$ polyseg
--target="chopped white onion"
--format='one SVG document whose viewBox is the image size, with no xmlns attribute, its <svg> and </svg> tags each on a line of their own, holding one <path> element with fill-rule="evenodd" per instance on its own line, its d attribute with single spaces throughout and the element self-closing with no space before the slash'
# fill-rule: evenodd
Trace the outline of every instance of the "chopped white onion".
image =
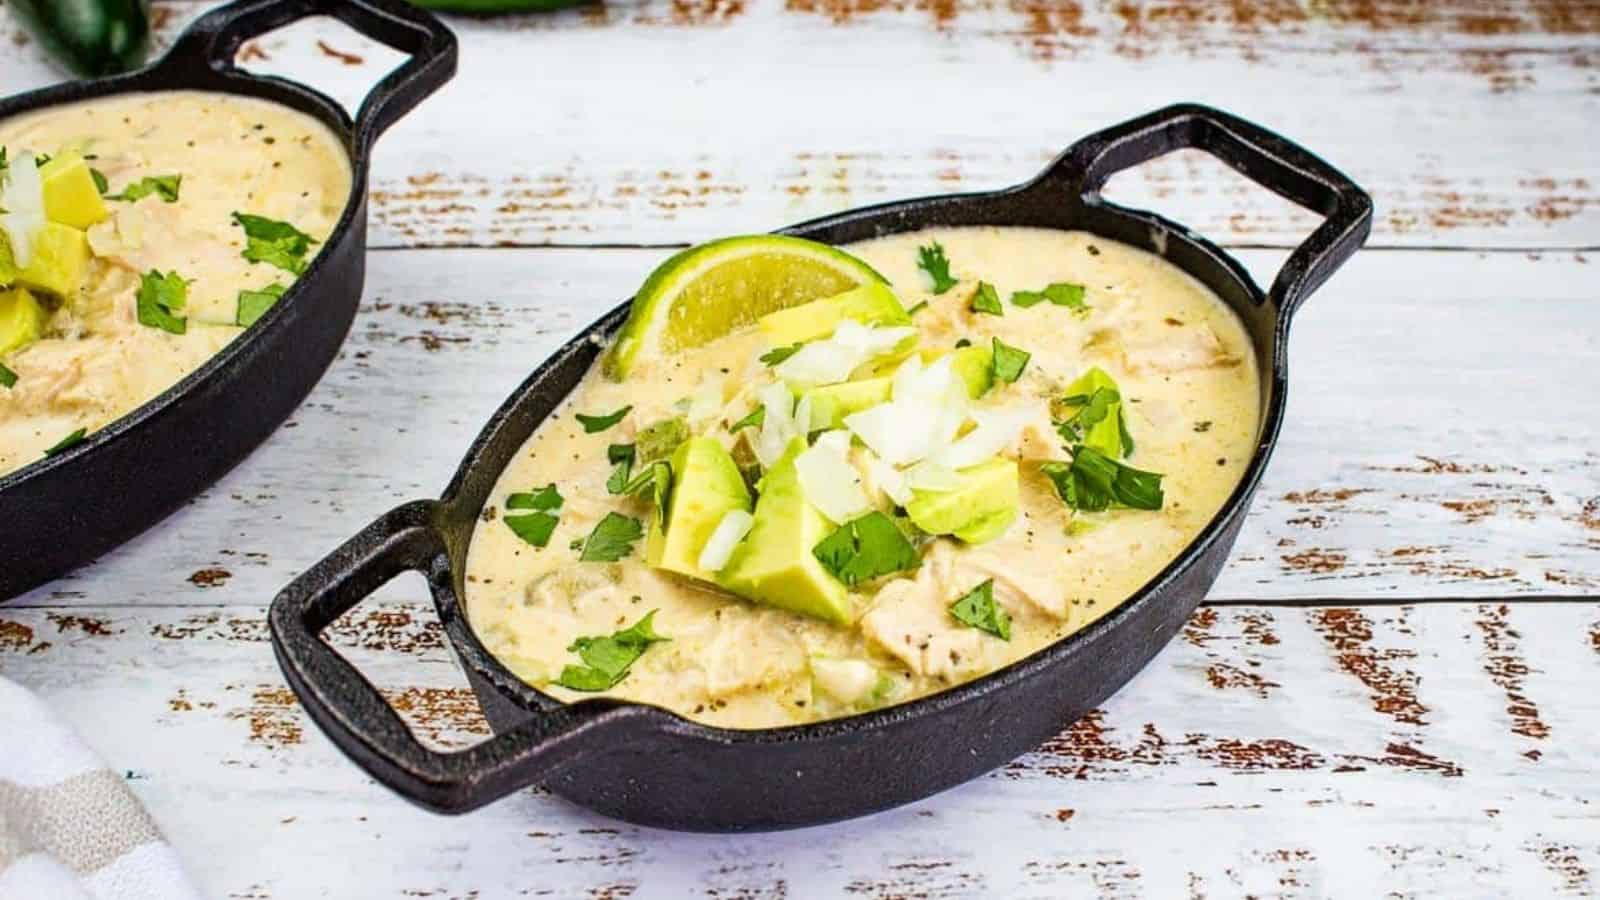
<svg viewBox="0 0 1600 900">
<path fill-rule="evenodd" d="M 726 512 L 709 537 L 699 556 L 698 565 L 703 571 L 718 572 L 726 566 L 733 552 L 753 526 L 754 516 L 745 510 L 735 509 Z"/>
<path fill-rule="evenodd" d="M 919 490 L 934 491 L 951 491 L 960 487 L 960 477 L 952 468 L 930 460 L 925 460 L 910 468 L 905 474 L 907 483 L 911 487 Z"/>
<path fill-rule="evenodd" d="M 6 231 L 14 261 L 19 268 L 24 268 L 31 262 L 33 236 L 46 224 L 42 180 L 32 152 L 22 151 L 10 161 L 4 188 L 0 193 L 0 204 L 7 212 L 0 216 L 0 227 Z"/>
<path fill-rule="evenodd" d="M 847 458 L 849 435 L 842 431 L 833 431 L 820 436 L 816 443 L 798 455 L 795 460 L 797 474 L 805 498 L 831 521 L 837 524 L 843 524 L 868 511 L 870 507 L 859 473 Z"/>
<path fill-rule="evenodd" d="M 801 397 L 794 410 L 794 426 L 797 433 L 801 435 L 809 435 L 813 428 L 812 419 L 813 399 L 809 394 Z"/>
<path fill-rule="evenodd" d="M 691 397 L 686 414 L 692 429 L 699 431 L 701 427 L 719 417 L 724 405 L 723 400 L 725 377 L 718 373 L 713 373 L 706 378 Z"/>
<path fill-rule="evenodd" d="M 831 338 L 808 343 L 775 367 L 774 371 L 780 378 L 802 389 L 845 381 L 856 368 L 876 357 L 885 354 L 916 334 L 915 329 L 908 327 L 871 328 L 853 320 L 844 320 L 838 327 Z"/>
<path fill-rule="evenodd" d="M 896 504 L 903 506 L 913 500 L 914 496 L 904 474 L 894 467 L 875 455 L 871 455 L 867 464 L 869 473 L 876 486 Z"/>
<path fill-rule="evenodd" d="M 817 688 L 838 702 L 848 704 L 858 703 L 868 697 L 880 681 L 880 672 L 866 660 L 815 656 L 810 658 L 810 668 Z"/>
<path fill-rule="evenodd" d="M 1034 409 L 1024 406 L 1006 408 L 975 410 L 971 414 L 977 425 L 973 430 L 931 456 L 932 460 L 951 469 L 960 469 L 979 464 L 995 456 L 1014 442 L 1026 424 L 1034 418 Z"/>
<path fill-rule="evenodd" d="M 799 436 L 793 417 L 794 400 L 787 387 L 781 382 L 775 382 L 762 388 L 757 395 L 765 411 L 762 425 L 753 448 L 758 459 L 764 467 L 770 468 L 779 459 L 794 437 Z"/>
</svg>

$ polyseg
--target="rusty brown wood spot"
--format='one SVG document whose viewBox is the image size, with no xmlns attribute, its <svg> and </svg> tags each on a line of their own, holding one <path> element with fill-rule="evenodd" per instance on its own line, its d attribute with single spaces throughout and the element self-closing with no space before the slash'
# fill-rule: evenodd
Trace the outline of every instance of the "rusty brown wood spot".
<svg viewBox="0 0 1600 900">
<path fill-rule="evenodd" d="M 1207 667 L 1206 677 L 1211 686 L 1219 690 L 1234 689 L 1246 690 L 1262 698 L 1268 697 L 1271 689 L 1282 686 L 1276 682 L 1269 680 L 1257 673 L 1228 664 L 1218 662 Z"/>
<path fill-rule="evenodd" d="M 1330 574 L 1342 570 L 1346 564 L 1347 558 L 1344 552 L 1314 549 L 1292 554 L 1283 554 L 1281 558 L 1288 570 L 1316 574 Z"/>
<path fill-rule="evenodd" d="M 1428 708 L 1418 701 L 1416 692 L 1420 684 L 1420 677 L 1412 670 L 1395 664 L 1416 658 L 1415 651 L 1396 648 L 1379 649 L 1371 645 L 1374 634 L 1373 623 L 1361 610 L 1354 608 L 1328 608 L 1311 612 L 1312 624 L 1335 655 L 1335 660 L 1340 669 L 1354 677 L 1368 689 L 1375 710 L 1405 724 L 1424 725 Z M 1402 607 L 1399 615 L 1403 618 L 1406 612 Z"/>
<path fill-rule="evenodd" d="M 382 692 L 389 702 L 421 737 L 441 746 L 452 747 L 471 744 L 490 733 L 490 729 L 471 690 L 466 688 L 407 687 L 402 689 Z M 463 734 L 472 739 L 462 739 Z"/>
<path fill-rule="evenodd" d="M 90 636 L 109 636 L 120 632 L 112 630 L 108 620 L 90 616 L 52 613 L 47 613 L 47 617 L 57 628 L 58 633 L 65 633 L 73 631 L 79 631 Z"/>
<path fill-rule="evenodd" d="M 1479 614 L 1475 623 L 1483 635 L 1486 652 L 1483 662 L 1483 669 L 1506 696 L 1506 711 L 1512 722 L 1511 731 L 1516 734 L 1542 740 L 1550 734 L 1550 727 L 1541 720 L 1538 707 L 1524 692 L 1524 678 L 1530 673 L 1530 668 L 1520 653 L 1520 635 L 1509 623 L 1509 608 L 1504 604 L 1478 606 Z"/>
<path fill-rule="evenodd" d="M 1292 491 L 1284 494 L 1282 498 L 1285 502 L 1303 505 L 1330 505 L 1341 504 L 1353 497 L 1365 493 L 1371 493 L 1374 489 L 1368 488 L 1349 488 L 1327 489 L 1317 488 L 1306 491 Z"/>
<path fill-rule="evenodd" d="M 364 58 L 359 55 L 339 50 L 327 44 L 324 40 L 319 39 L 315 42 L 318 50 L 323 55 L 336 60 L 347 66 L 359 65 L 364 62 Z"/>
<path fill-rule="evenodd" d="M 208 588 L 222 586 L 233 575 L 229 570 L 218 567 L 211 567 L 197 570 L 190 575 L 187 580 L 198 587 Z"/>
<path fill-rule="evenodd" d="M 271 750 L 302 743 L 304 738 L 302 719 L 297 699 L 289 688 L 275 685 L 258 685 L 251 689 L 249 705 L 242 709 L 231 710 L 226 715 L 227 719 L 246 721 L 249 729 L 248 740 Z M 229 685 L 226 690 L 236 690 L 235 686 Z"/>
<path fill-rule="evenodd" d="M 29 626 L 17 621 L 0 619 L 0 650 L 11 651 L 27 650 L 33 643 L 34 637 L 34 630 Z"/>
<path fill-rule="evenodd" d="M 259 41 L 246 41 L 240 48 L 236 56 L 236 63 L 247 63 L 253 61 L 267 61 L 271 59 L 270 55 L 264 50 Z"/>
<path fill-rule="evenodd" d="M 1592 896 L 1595 886 L 1590 877 L 1590 872 L 1582 862 L 1579 848 L 1569 844 L 1550 843 L 1539 845 L 1525 845 L 1527 849 L 1533 851 L 1549 871 L 1561 878 L 1565 891 L 1577 896 Z"/>
</svg>

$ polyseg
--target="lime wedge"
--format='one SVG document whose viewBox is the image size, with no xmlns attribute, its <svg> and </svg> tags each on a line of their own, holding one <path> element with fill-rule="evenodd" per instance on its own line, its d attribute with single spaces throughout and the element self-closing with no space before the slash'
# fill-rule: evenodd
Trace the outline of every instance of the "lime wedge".
<svg viewBox="0 0 1600 900">
<path fill-rule="evenodd" d="M 620 381 L 643 362 L 667 357 L 715 340 L 771 312 L 840 293 L 867 282 L 887 280 L 861 260 L 828 245 L 788 236 L 756 235 L 727 238 L 692 247 L 669 258 L 649 276 L 632 301 L 631 312 L 605 362 L 605 372 Z"/>
</svg>

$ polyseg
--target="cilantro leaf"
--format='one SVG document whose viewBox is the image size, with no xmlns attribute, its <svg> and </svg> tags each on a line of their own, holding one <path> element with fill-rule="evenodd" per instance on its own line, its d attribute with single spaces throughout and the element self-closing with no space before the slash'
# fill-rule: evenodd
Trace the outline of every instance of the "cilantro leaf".
<svg viewBox="0 0 1600 900">
<path fill-rule="evenodd" d="M 245 232 L 247 243 L 240 255 L 248 261 L 266 263 L 298 275 L 303 274 L 309 263 L 305 258 L 310 246 L 319 242 L 288 223 L 250 214 L 234 212 L 231 217 Z"/>
<path fill-rule="evenodd" d="M 18 380 L 17 374 L 0 362 L 0 385 L 8 389 L 12 388 Z"/>
<path fill-rule="evenodd" d="M 240 290 L 237 297 L 236 320 L 237 325 L 246 327 L 255 323 L 281 298 L 288 288 L 280 283 L 274 283 L 259 290 Z"/>
<path fill-rule="evenodd" d="M 906 310 L 908 316 L 914 316 L 929 306 L 928 301 L 923 300 Z"/>
<path fill-rule="evenodd" d="M 1059 497 L 1072 509 L 1088 512 L 1102 511 L 1114 506 L 1146 510 L 1160 510 L 1164 504 L 1164 496 L 1161 486 L 1162 475 L 1132 468 L 1089 446 L 1077 445 L 1072 448 L 1073 458 L 1070 463 L 1051 462 L 1040 465 L 1040 471 L 1051 479 Z"/>
<path fill-rule="evenodd" d="M 632 553 L 634 543 L 644 535 L 643 527 L 639 520 L 610 511 L 595 527 L 583 542 L 580 557 L 580 561 L 617 562 Z"/>
<path fill-rule="evenodd" d="M 127 202 L 135 202 L 152 194 L 157 194 L 165 203 L 175 203 L 179 198 L 182 175 L 166 175 L 162 176 L 144 177 L 128 185 L 118 194 L 107 194 L 104 199 Z M 103 174 L 96 182 L 98 188 L 104 183 Z M 91 177 L 99 173 L 91 169 Z"/>
<path fill-rule="evenodd" d="M 653 610 L 638 622 L 626 629 L 616 632 L 609 636 L 579 637 L 568 647 L 569 652 L 576 652 L 584 665 L 566 665 L 555 683 L 570 689 L 589 692 L 606 690 L 623 680 L 632 664 L 637 661 L 652 644 L 669 640 L 653 629 L 653 617 L 658 610 Z"/>
<path fill-rule="evenodd" d="M 992 358 L 992 371 L 996 380 L 1012 383 L 1018 380 L 1031 358 L 1030 353 L 1006 344 L 997 337 L 992 340 L 993 351 Z"/>
<path fill-rule="evenodd" d="M 1008 641 L 1011 634 L 1011 620 L 1003 607 L 996 603 L 993 596 L 993 579 L 988 579 L 953 603 L 948 609 L 952 617 L 964 624 Z"/>
<path fill-rule="evenodd" d="M 1092 367 L 1066 388 L 1068 395 L 1052 403 L 1052 414 L 1057 417 L 1057 431 L 1068 444 L 1084 444 L 1111 458 L 1124 457 L 1132 453 L 1134 444 L 1127 427 L 1123 403 L 1116 382 L 1100 368 Z"/>
<path fill-rule="evenodd" d="M 891 573 L 915 569 L 920 563 L 920 555 L 890 518 L 878 511 L 874 511 L 841 526 L 813 548 L 813 554 L 826 569 L 848 587 Z"/>
<path fill-rule="evenodd" d="M 1067 307 L 1079 315 L 1087 314 L 1090 308 L 1084 303 L 1085 289 L 1082 284 L 1064 283 L 1051 283 L 1041 291 L 1019 291 L 1012 293 L 1011 302 L 1019 307 L 1028 308 L 1046 300 L 1055 305 Z"/>
<path fill-rule="evenodd" d="M 954 345 L 955 349 L 961 349 L 967 347 L 972 346 L 972 341 L 966 338 L 961 338 L 956 341 Z"/>
<path fill-rule="evenodd" d="M 44 451 L 43 455 L 48 458 L 59 454 L 83 442 L 86 438 L 86 429 L 81 426 Z"/>
<path fill-rule="evenodd" d="M 502 521 L 523 541 L 538 548 L 544 548 L 548 543 L 559 521 L 559 515 L 548 512 L 534 512 L 515 516 L 505 516 Z"/>
<path fill-rule="evenodd" d="M 153 269 L 143 275 L 136 296 L 136 309 L 137 321 L 142 325 L 161 329 L 174 334 L 184 334 L 186 330 L 186 318 L 176 315 L 186 304 L 187 282 L 173 270 L 165 274 Z"/>
<path fill-rule="evenodd" d="M 742 429 L 748 427 L 754 427 L 759 428 L 764 422 L 766 409 L 764 405 L 758 407 L 749 414 L 731 425 L 729 429 L 730 433 L 736 433 Z"/>
<path fill-rule="evenodd" d="M 789 358 L 799 351 L 804 344 L 796 343 L 791 345 L 777 347 L 760 356 L 759 360 L 768 367 L 776 366 Z"/>
<path fill-rule="evenodd" d="M 631 409 L 632 405 L 627 405 L 609 414 L 593 415 L 578 413 L 575 417 L 583 427 L 586 433 L 596 433 L 607 430 L 620 422 Z"/>
<path fill-rule="evenodd" d="M 89 173 L 98 193 L 104 196 L 109 189 L 109 184 L 104 174 L 95 168 L 89 167 Z"/>
<path fill-rule="evenodd" d="M 650 464 L 650 465 L 626 483 L 618 493 L 629 495 L 641 495 L 648 489 L 652 501 L 655 505 L 662 525 L 666 523 L 668 501 L 673 479 L 672 465 L 662 459 Z"/>
<path fill-rule="evenodd" d="M 559 512 L 565 500 L 553 483 L 532 492 L 520 492 L 509 494 L 504 505 L 506 510 L 532 510 L 524 514 L 503 516 L 503 520 L 507 527 L 526 543 L 541 548 L 546 546 L 559 521 Z"/>
<path fill-rule="evenodd" d="M 933 294 L 942 294 L 959 282 L 950 276 L 949 263 L 942 245 L 935 241 L 928 245 L 918 247 L 918 267 L 924 271 L 933 279 Z"/>
<path fill-rule="evenodd" d="M 613 465 L 613 470 L 606 483 L 607 492 L 614 495 L 624 493 L 635 457 L 635 444 L 610 444 L 607 450 L 608 461 Z"/>
<path fill-rule="evenodd" d="M 553 511 L 560 510 L 564 503 L 564 499 L 555 484 L 551 483 L 533 492 L 520 492 L 509 495 L 505 503 L 505 509 L 510 510 L 525 509 L 539 511 Z"/>
<path fill-rule="evenodd" d="M 975 312 L 983 313 L 1000 316 L 1004 316 L 1004 310 L 994 286 L 981 280 L 971 299 L 970 309 Z"/>
</svg>

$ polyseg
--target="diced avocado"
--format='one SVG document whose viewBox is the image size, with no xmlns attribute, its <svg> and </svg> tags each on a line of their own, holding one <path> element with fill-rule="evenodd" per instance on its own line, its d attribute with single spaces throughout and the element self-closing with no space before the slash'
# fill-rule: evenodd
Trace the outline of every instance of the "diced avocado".
<svg viewBox="0 0 1600 900">
<path fill-rule="evenodd" d="M 748 600 L 841 625 L 849 625 L 854 618 L 846 588 L 821 566 L 812 549 L 833 530 L 827 519 L 804 498 L 794 459 L 807 448 L 804 438 L 795 438 L 765 475 L 755 507 L 753 528 L 716 579 L 722 587 Z"/>
<path fill-rule="evenodd" d="M 39 171 L 43 186 L 43 198 L 46 219 L 83 231 L 106 219 L 108 212 L 85 159 L 76 153 L 64 153 L 51 158 Z"/>
<path fill-rule="evenodd" d="M 48 310 L 25 288 L 18 287 L 0 292 L 0 357 L 37 340 L 42 334 L 49 318 Z"/>
<path fill-rule="evenodd" d="M 1002 535 L 1018 515 L 1020 493 L 1018 464 L 1010 459 L 997 458 L 959 471 L 960 486 L 948 491 L 913 490 L 914 498 L 905 506 L 908 517 L 921 529 L 932 534 L 951 534 L 968 543 L 981 543 Z"/>
<path fill-rule="evenodd" d="M 675 478 L 663 529 L 658 521 L 652 524 L 646 547 L 646 561 L 651 566 L 710 581 L 715 575 L 700 568 L 698 561 L 705 544 L 726 513 L 735 509 L 748 511 L 752 502 L 740 472 L 728 451 L 715 438 L 699 437 L 683 441 L 672 455 L 670 463 Z"/>
<path fill-rule="evenodd" d="M 952 369 L 966 382 L 970 396 L 975 399 L 980 397 L 988 391 L 993 383 L 993 349 L 989 346 L 974 345 L 953 350 Z"/>
<path fill-rule="evenodd" d="M 635 460 L 635 467 L 640 469 L 659 459 L 666 459 L 676 451 L 689 437 L 690 432 L 686 420 L 680 416 L 656 422 L 640 431 L 635 438 L 636 455 Z"/>
<path fill-rule="evenodd" d="M 90 252 L 85 232 L 62 224 L 47 221 L 33 237 L 32 256 L 27 266 L 18 273 L 16 280 L 25 286 L 65 298 L 75 293 L 87 278 Z"/>
<path fill-rule="evenodd" d="M 880 282 L 871 282 L 833 296 L 770 313 L 760 318 L 758 324 L 763 334 L 773 346 L 785 346 L 829 336 L 843 320 L 850 319 L 866 324 L 889 325 L 909 325 L 911 319 L 889 286 Z"/>
<path fill-rule="evenodd" d="M 1120 400 L 1106 405 L 1103 416 L 1084 431 L 1082 443 L 1113 459 L 1120 459 L 1124 454 L 1123 430 L 1124 426 Z M 1085 398 L 1065 410 L 1060 419 L 1066 420 L 1088 409 L 1088 400 L 1098 390 L 1119 391 L 1118 385 L 1111 376 L 1098 367 L 1092 367 L 1065 389 L 1064 396 L 1070 398 Z"/>
<path fill-rule="evenodd" d="M 14 282 L 19 273 L 12 252 L 8 236 L 4 230 L 0 230 L 0 287 L 7 286 Z"/>
<path fill-rule="evenodd" d="M 809 425 L 812 431 L 842 428 L 844 417 L 888 401 L 892 391 L 892 376 L 881 376 L 820 387 L 806 392 L 801 397 L 811 399 Z"/>
</svg>

